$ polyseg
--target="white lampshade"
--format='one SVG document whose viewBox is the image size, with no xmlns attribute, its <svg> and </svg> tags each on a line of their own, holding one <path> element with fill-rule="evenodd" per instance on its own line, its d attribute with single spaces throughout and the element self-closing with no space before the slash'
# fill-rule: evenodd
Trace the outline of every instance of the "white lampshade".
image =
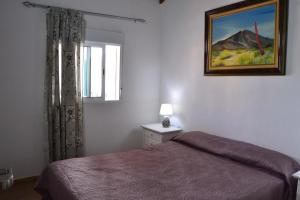
<svg viewBox="0 0 300 200">
<path fill-rule="evenodd" d="M 160 110 L 160 115 L 164 116 L 168 116 L 173 114 L 173 109 L 171 104 L 162 104 Z"/>
</svg>

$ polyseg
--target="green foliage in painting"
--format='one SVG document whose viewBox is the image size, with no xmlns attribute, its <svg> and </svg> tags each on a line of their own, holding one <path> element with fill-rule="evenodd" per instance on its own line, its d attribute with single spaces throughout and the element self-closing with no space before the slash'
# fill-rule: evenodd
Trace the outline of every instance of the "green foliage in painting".
<svg viewBox="0 0 300 200">
<path fill-rule="evenodd" d="M 262 56 L 259 50 L 260 49 L 245 49 L 229 50 L 215 51 L 217 50 L 212 51 L 212 67 L 236 66 L 255 65 L 269 65 L 274 64 L 274 52 L 273 48 L 274 47 L 264 48 L 265 52 Z"/>
</svg>

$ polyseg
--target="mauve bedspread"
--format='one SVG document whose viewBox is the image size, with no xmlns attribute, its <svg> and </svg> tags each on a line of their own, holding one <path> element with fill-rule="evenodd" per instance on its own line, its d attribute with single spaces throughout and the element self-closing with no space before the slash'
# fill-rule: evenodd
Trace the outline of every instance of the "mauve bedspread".
<svg viewBox="0 0 300 200">
<path fill-rule="evenodd" d="M 296 181 L 291 178 L 291 174 L 300 169 L 297 163 L 285 155 L 249 144 L 218 137 L 198 132 L 191 132 L 178 137 L 167 143 L 140 150 L 98 156 L 79 158 L 56 162 L 49 165 L 41 175 L 36 188 L 46 199 L 59 200 L 295 200 Z"/>
</svg>

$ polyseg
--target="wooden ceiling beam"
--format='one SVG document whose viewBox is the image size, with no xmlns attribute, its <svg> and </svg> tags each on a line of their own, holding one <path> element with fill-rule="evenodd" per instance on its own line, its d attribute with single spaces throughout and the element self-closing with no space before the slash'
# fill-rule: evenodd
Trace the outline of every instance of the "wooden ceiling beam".
<svg viewBox="0 0 300 200">
<path fill-rule="evenodd" d="M 165 2 L 165 0 L 159 0 L 160 5 L 161 4 Z"/>
</svg>

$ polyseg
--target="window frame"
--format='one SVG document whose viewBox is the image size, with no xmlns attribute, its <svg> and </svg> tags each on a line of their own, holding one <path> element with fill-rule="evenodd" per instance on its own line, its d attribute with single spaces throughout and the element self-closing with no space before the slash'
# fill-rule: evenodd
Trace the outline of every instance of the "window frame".
<svg viewBox="0 0 300 200">
<path fill-rule="evenodd" d="M 84 103 L 116 103 L 121 101 L 122 97 L 122 85 L 123 65 L 123 45 L 121 44 L 107 42 L 89 41 L 85 41 L 82 46 L 82 52 L 84 47 L 101 47 L 102 49 L 102 84 L 101 97 L 82 97 Z M 119 84 L 119 100 L 105 100 L 105 87 L 106 67 L 106 45 L 110 45 L 119 46 L 120 48 L 120 65 Z M 82 92 L 83 90 L 83 75 L 82 78 L 82 82 L 81 80 L 82 86 Z M 83 52 L 81 57 L 83 58 Z M 81 65 L 83 67 L 83 61 Z M 82 70 L 81 68 L 81 74 L 83 70 L 83 69 Z M 90 72 L 91 74 L 91 69 Z M 91 84 L 90 87 L 91 89 Z"/>
</svg>

